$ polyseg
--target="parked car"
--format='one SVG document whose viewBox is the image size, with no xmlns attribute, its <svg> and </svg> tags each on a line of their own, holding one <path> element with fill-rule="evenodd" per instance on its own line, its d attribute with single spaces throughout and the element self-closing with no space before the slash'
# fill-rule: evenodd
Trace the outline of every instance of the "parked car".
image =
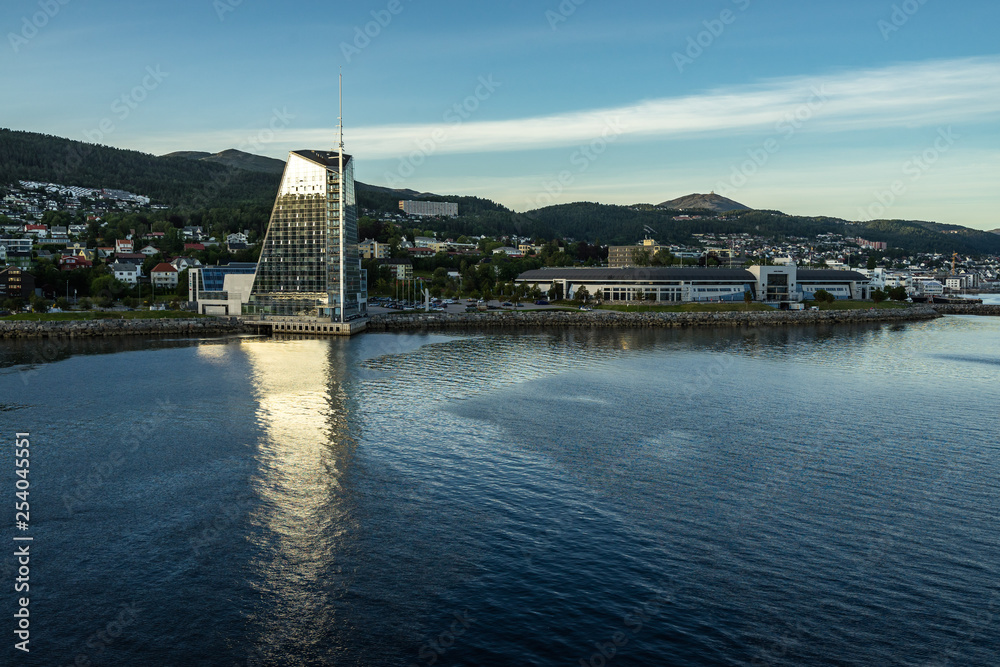
<svg viewBox="0 0 1000 667">
<path fill-rule="evenodd" d="M 544 299 L 540 299 L 535 301 L 535 305 L 543 306 L 545 305 L 549 305 L 549 301 Z"/>
<path fill-rule="evenodd" d="M 501 304 L 504 307 L 513 307 L 513 303 L 508 301 L 506 301 Z"/>
</svg>

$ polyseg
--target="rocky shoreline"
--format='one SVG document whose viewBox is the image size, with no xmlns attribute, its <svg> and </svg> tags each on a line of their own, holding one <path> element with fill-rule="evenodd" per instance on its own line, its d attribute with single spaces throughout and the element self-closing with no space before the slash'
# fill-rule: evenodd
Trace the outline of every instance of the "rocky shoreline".
<svg viewBox="0 0 1000 667">
<path fill-rule="evenodd" d="M 882 309 L 835 311 L 772 311 L 697 313 L 634 313 L 598 310 L 585 312 L 547 311 L 496 312 L 456 314 L 377 315 L 369 320 L 368 331 L 394 331 L 468 328 L 477 329 L 535 328 L 548 327 L 596 327 L 653 328 L 716 326 L 743 327 L 915 321 L 942 317 L 934 308 L 924 306 L 901 309 Z"/>
<path fill-rule="evenodd" d="M 990 316 L 1000 316 L 1000 305 L 980 304 L 934 304 L 932 308 L 942 315 L 967 315 Z"/>
<path fill-rule="evenodd" d="M 650 328 L 789 326 L 916 321 L 933 319 L 947 315 L 969 315 L 1000 316 L 1000 305 L 937 304 L 933 306 L 915 306 L 903 309 L 875 309 L 836 311 L 767 311 L 700 313 L 634 313 L 596 310 L 587 312 L 551 311 L 498 311 L 459 314 L 439 313 L 403 315 L 376 315 L 369 319 L 367 330 L 375 332 L 416 331 L 451 329 L 504 329 L 562 327 Z M 88 338 L 92 337 L 170 335 L 190 336 L 246 333 L 248 329 L 235 317 L 223 318 L 157 319 L 113 319 L 45 322 L 15 321 L 0 321 L 0 338 Z"/>
<path fill-rule="evenodd" d="M 80 338 L 118 336 L 176 335 L 190 336 L 239 333 L 243 331 L 243 326 L 237 318 L 211 318 L 165 319 L 109 319 L 36 322 L 28 321 L 0 321 L 0 338 Z"/>
</svg>

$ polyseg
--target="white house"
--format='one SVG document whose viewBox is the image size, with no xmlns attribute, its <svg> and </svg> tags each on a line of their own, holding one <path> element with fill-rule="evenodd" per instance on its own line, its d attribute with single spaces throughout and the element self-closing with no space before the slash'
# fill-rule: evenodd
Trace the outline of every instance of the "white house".
<svg viewBox="0 0 1000 667">
<path fill-rule="evenodd" d="M 139 271 L 139 267 L 135 265 L 126 263 L 114 263 L 110 267 L 116 280 L 131 285 L 135 285 L 138 283 Z"/>
<path fill-rule="evenodd" d="M 152 284 L 156 287 L 160 287 L 165 289 L 170 288 L 176 288 L 178 284 L 178 271 L 170 264 L 164 262 L 159 264 L 152 269 L 150 273 Z"/>
<path fill-rule="evenodd" d="M 176 257 L 170 264 L 179 272 L 183 271 L 189 268 L 202 266 L 200 260 L 188 257 Z"/>
</svg>

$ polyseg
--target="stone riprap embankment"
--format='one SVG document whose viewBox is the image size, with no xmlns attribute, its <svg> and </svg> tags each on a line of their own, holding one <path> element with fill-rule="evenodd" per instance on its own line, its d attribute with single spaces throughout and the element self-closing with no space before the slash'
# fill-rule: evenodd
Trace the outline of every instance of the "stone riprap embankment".
<svg viewBox="0 0 1000 667">
<path fill-rule="evenodd" d="M 454 314 L 439 313 L 404 315 L 377 315 L 369 319 L 368 331 L 392 331 L 467 328 L 496 329 L 546 327 L 606 327 L 639 328 L 716 326 L 746 327 L 767 326 L 838 324 L 876 322 L 896 322 L 933 319 L 942 316 L 931 307 L 913 307 L 902 309 L 886 309 L 827 311 L 761 311 L 705 313 L 635 313 L 599 310 L 579 312 L 554 311 L 497 312 Z"/>
<path fill-rule="evenodd" d="M 192 335 L 240 333 L 244 328 L 237 318 L 211 318 L 165 319 L 110 319 L 36 322 L 30 321 L 0 321 L 0 338 L 15 338 L 90 337 L 145 335 Z"/>
<path fill-rule="evenodd" d="M 934 304 L 932 308 L 942 315 L 969 315 L 992 316 L 1000 316 L 1000 305 L 978 304 Z"/>
</svg>

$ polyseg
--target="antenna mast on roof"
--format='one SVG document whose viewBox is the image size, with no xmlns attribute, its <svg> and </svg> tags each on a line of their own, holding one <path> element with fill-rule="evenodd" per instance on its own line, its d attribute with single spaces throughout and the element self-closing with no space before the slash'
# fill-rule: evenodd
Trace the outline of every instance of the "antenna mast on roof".
<svg viewBox="0 0 1000 667">
<path fill-rule="evenodd" d="M 345 322 L 346 281 L 345 260 L 345 211 L 346 203 L 343 130 L 343 80 L 342 71 L 339 75 L 339 114 L 338 118 L 339 136 L 339 271 L 339 293 L 338 297 L 340 309 L 340 323 Z"/>
<path fill-rule="evenodd" d="M 342 155 L 344 149 L 343 132 L 343 77 L 341 72 L 339 78 L 339 105 L 338 128 L 338 143 L 339 149 Z"/>
</svg>

